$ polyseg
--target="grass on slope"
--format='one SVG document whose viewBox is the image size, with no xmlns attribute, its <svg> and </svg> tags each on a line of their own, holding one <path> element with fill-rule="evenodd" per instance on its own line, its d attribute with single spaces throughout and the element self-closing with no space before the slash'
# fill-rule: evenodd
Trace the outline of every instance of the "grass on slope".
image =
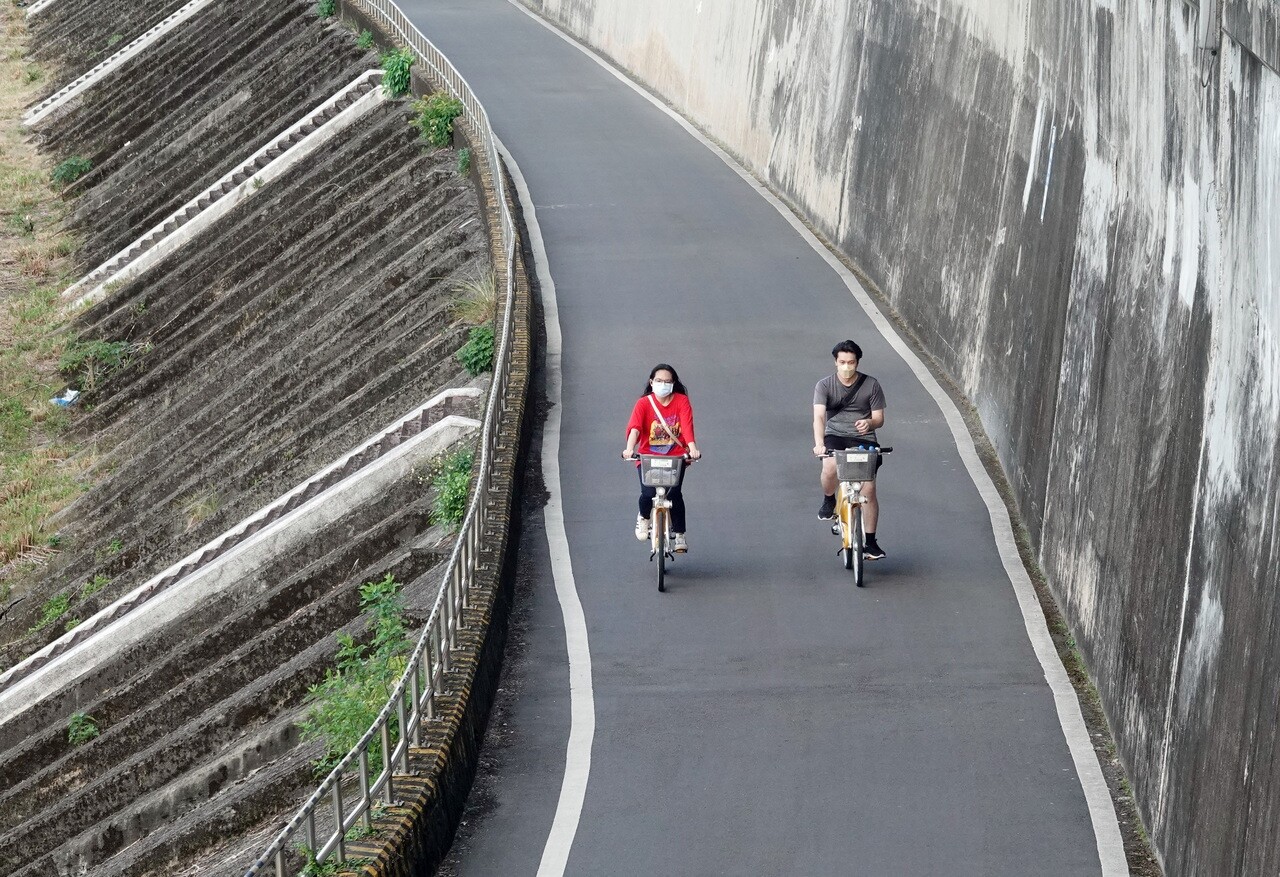
<svg viewBox="0 0 1280 877">
<path fill-rule="evenodd" d="M 23 13 L 11 4 L 2 3 L 0 42 L 0 602 L 8 597 L 10 573 L 18 559 L 38 559 L 55 541 L 48 518 L 79 492 L 77 468 L 68 462 L 75 449 L 65 435 L 70 420 L 66 412 L 48 401 L 65 386 L 56 368 L 65 346 L 64 321 L 59 312 L 58 292 L 66 285 L 76 241 L 62 231 L 64 206 L 50 180 L 51 169 L 20 124 L 25 107 L 40 94 L 48 73 L 26 58 L 27 33 Z"/>
</svg>

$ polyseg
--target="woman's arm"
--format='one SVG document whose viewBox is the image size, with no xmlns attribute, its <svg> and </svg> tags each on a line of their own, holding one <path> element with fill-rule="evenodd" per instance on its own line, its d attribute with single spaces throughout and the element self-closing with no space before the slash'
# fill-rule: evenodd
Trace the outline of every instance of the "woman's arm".
<svg viewBox="0 0 1280 877">
<path fill-rule="evenodd" d="M 628 433 L 627 438 L 626 447 L 622 454 L 623 459 L 628 459 L 634 455 L 636 446 L 640 436 L 640 431 L 635 428 L 631 428 Z"/>
</svg>

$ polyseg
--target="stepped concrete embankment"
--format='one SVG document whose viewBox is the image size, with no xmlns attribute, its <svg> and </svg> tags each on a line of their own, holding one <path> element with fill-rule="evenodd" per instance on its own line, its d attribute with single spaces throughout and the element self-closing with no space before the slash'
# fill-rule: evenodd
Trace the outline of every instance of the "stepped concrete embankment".
<svg viewBox="0 0 1280 877">
<path fill-rule="evenodd" d="M 75 641 L 37 668 L 10 672 L 0 698 L 39 682 L 39 697 L 0 715 L 0 866 L 13 875 L 241 873 L 314 787 L 317 745 L 298 738 L 306 690 L 332 666 L 337 634 L 363 631 L 357 585 L 390 574 L 405 585 L 407 625 L 421 626 L 435 600 L 454 534 L 434 514 L 429 460 L 470 435 L 481 416 L 488 379 L 468 376 L 456 356 L 470 329 L 452 311 L 461 285 L 491 272 L 491 220 L 477 172 L 461 175 L 457 149 L 424 150 L 406 102 L 380 99 L 331 110 L 304 125 L 300 136 L 327 138 L 282 172 L 236 182 L 237 205 L 204 224 L 196 207 L 191 236 L 138 276 L 106 285 L 102 298 L 75 313 L 68 328 L 77 340 L 129 345 L 125 364 L 99 370 L 72 417 L 89 476 L 85 493 L 59 514 L 57 551 L 21 571 L 0 626 L 0 669 L 9 670 L 53 642 Z M 68 188 L 85 271 L 119 251 L 378 64 L 346 24 L 318 19 L 311 3 L 270 2 L 249 7 L 212 3 L 35 126 L 50 153 L 91 157 L 95 169 Z M 60 63 L 58 82 L 70 82 L 103 59 L 82 47 L 112 9 L 75 0 L 56 0 L 33 17 L 33 55 Z M 260 525 L 229 549 L 214 547 L 222 535 L 348 457 L 357 463 L 307 492 L 308 502 Z M 123 640 L 90 619 L 187 558 L 200 568 L 122 614 Z M 117 11 L 131 27 L 121 44 L 174 12 L 172 3 L 142 2 Z M 79 746 L 68 741 L 68 719 L 74 711 L 91 715 L 101 733 Z M 410 423 L 403 417 L 450 387 L 466 389 Z M 344 128 L 326 133 L 331 112 L 358 112 Z M 50 601 L 61 595 L 67 611 L 48 624 Z M 351 454 L 380 433 L 376 452 Z"/>
<path fill-rule="evenodd" d="M 723 144 L 790 201 L 879 289 L 938 365 L 976 406 L 1044 572 L 1093 676 L 1153 841 L 1168 873 L 1273 874 L 1280 868 L 1280 740 L 1274 718 L 1280 687 L 1280 567 L 1273 561 L 1280 539 L 1280 210 L 1280 8 L 1268 0 L 1200 4 L 935 0 L 907 3 L 632 4 L 621 0 L 528 0 L 529 5 L 614 61 Z M 910 428 L 901 426 L 894 443 L 910 444 Z"/>
</svg>

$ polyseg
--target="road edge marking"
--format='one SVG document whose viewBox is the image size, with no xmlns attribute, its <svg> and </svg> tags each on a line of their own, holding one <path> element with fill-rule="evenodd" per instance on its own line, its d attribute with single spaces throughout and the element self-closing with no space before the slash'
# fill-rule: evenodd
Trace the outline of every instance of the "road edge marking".
<svg viewBox="0 0 1280 877">
<path fill-rule="evenodd" d="M 562 401 L 562 341 L 555 287 L 533 201 L 522 173 L 508 149 L 495 134 L 495 141 L 512 178 L 520 202 L 533 253 L 546 334 L 545 374 L 548 411 L 543 433 L 541 464 L 548 497 L 544 509 L 545 529 L 555 590 L 564 622 L 569 672 L 571 709 L 564 775 L 554 818 L 537 871 L 538 877 L 561 877 L 564 873 L 581 816 L 590 770 L 595 718 L 591 657 L 586 623 L 573 572 L 565 527 L 559 461 Z"/>
<path fill-rule="evenodd" d="M 1001 560 L 1014 591 L 1030 641 L 1052 693 L 1059 720 L 1088 808 L 1104 877 L 1129 877 L 1124 845 L 1110 791 L 1095 752 L 1073 685 L 1054 645 L 1028 573 L 1018 551 L 1009 511 L 983 464 L 959 408 L 873 300 L 849 268 L 803 223 L 793 210 L 733 156 L 709 138 L 689 120 L 655 96 L 604 57 L 516 0 L 508 2 L 588 57 L 682 127 L 719 158 L 771 205 L 834 270 L 879 332 L 904 361 L 938 405 L 950 429 L 963 462 L 988 511 Z"/>
</svg>

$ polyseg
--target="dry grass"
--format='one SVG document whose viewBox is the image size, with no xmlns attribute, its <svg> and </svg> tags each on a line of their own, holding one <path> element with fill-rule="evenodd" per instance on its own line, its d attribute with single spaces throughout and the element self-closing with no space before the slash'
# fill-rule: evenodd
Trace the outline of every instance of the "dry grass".
<svg viewBox="0 0 1280 877">
<path fill-rule="evenodd" d="M 182 512 L 186 521 L 186 531 L 190 531 L 219 511 L 221 506 L 221 500 L 217 492 L 211 488 L 206 488 L 190 495 L 182 500 Z"/>
<path fill-rule="evenodd" d="M 452 290 L 459 296 L 451 305 L 451 312 L 454 318 L 473 325 L 491 324 L 495 321 L 498 297 L 496 274 L 491 270 L 483 273 L 477 273 L 455 283 Z"/>
<path fill-rule="evenodd" d="M 49 169 L 19 122 L 26 106 L 38 97 L 47 72 L 26 58 L 26 27 L 21 11 L 9 3 L 2 3 L 3 26 L 0 37 L 0 570 L 20 555 L 39 556 L 50 543 L 49 517 L 79 493 L 80 467 L 68 462 L 75 449 L 63 437 L 70 417 L 47 401 L 63 387 L 56 365 L 64 346 L 57 295 L 72 267 L 68 260 L 77 243 L 61 231 L 65 205 L 49 186 Z M 7 588 L 0 580 L 0 593 Z"/>
</svg>

